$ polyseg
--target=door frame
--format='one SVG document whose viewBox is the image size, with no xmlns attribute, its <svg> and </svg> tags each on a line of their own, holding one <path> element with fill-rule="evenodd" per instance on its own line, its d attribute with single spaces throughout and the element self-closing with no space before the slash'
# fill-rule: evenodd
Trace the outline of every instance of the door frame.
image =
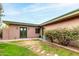
<svg viewBox="0 0 79 59">
<path fill-rule="evenodd" d="M 20 31 L 20 38 L 27 38 L 27 27 L 20 27 L 20 30 L 19 31 Z M 21 28 L 23 29 L 23 32 L 21 32 Z M 24 29 L 26 29 L 26 31 L 24 32 Z M 22 36 L 23 34 L 24 36 Z M 23 32 L 24 32 L 24 33 Z M 26 33 L 25 32 L 26 32 Z"/>
</svg>

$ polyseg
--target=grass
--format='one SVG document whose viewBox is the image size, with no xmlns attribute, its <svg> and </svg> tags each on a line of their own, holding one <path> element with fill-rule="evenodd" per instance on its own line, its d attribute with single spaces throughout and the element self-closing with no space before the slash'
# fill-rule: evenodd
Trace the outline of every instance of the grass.
<svg viewBox="0 0 79 59">
<path fill-rule="evenodd" d="M 23 41 L 14 41 L 9 43 L 15 43 L 15 44 L 1 43 L 0 44 L 0 56 L 37 56 L 39 55 L 35 53 L 27 48 L 21 46 L 15 45 L 20 42 L 25 42 Z M 49 44 L 45 42 L 43 42 L 39 40 L 38 39 L 39 43 L 38 44 L 42 46 L 40 47 L 44 50 L 53 54 L 56 54 L 60 56 L 79 56 L 79 53 L 77 53 L 67 49 L 59 47 L 55 45 L 52 45 L 52 46 Z M 28 42 L 27 40 L 26 43 Z M 35 43 L 36 43 L 36 42 L 35 41 Z"/>
<path fill-rule="evenodd" d="M 41 43 L 42 49 L 43 49 L 48 52 L 50 52 L 56 54 L 60 56 L 79 56 L 79 53 L 74 52 L 66 49 L 65 48 L 61 48 L 53 45 L 52 47 L 45 43 Z"/>
<path fill-rule="evenodd" d="M 37 56 L 37 54 L 36 54 L 27 48 L 26 48 L 19 46 L 11 44 L 5 43 L 0 43 L 0 56 Z"/>
</svg>

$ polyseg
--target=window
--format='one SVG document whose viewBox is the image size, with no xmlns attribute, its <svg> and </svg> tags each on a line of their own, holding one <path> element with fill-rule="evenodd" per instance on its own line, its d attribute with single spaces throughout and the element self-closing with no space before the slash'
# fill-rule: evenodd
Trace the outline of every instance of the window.
<svg viewBox="0 0 79 59">
<path fill-rule="evenodd" d="M 35 31 L 35 33 L 40 33 L 40 28 L 36 28 Z"/>
</svg>

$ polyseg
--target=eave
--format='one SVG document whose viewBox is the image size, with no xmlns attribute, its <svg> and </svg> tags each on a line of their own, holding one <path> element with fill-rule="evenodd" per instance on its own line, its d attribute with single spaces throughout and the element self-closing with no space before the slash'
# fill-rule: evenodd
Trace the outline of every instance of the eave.
<svg viewBox="0 0 79 59">
<path fill-rule="evenodd" d="M 63 15 L 50 20 L 39 25 L 43 26 L 46 25 L 47 25 L 51 23 L 53 23 L 64 20 L 67 18 L 71 18 L 77 16 L 79 16 L 79 9 L 77 9 L 73 11 Z"/>
</svg>

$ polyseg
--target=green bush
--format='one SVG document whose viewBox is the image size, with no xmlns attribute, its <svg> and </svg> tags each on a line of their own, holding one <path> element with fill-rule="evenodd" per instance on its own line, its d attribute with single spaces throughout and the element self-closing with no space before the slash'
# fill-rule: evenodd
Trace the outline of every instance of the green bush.
<svg viewBox="0 0 79 59">
<path fill-rule="evenodd" d="M 79 38 L 79 27 L 71 29 L 63 28 L 65 29 L 61 29 L 49 30 L 45 32 L 45 37 L 48 37 L 46 38 L 52 42 L 54 42 L 54 40 L 57 40 L 60 44 L 68 46 L 66 45 L 69 45 L 70 42 L 74 40 L 78 40 Z"/>
</svg>

